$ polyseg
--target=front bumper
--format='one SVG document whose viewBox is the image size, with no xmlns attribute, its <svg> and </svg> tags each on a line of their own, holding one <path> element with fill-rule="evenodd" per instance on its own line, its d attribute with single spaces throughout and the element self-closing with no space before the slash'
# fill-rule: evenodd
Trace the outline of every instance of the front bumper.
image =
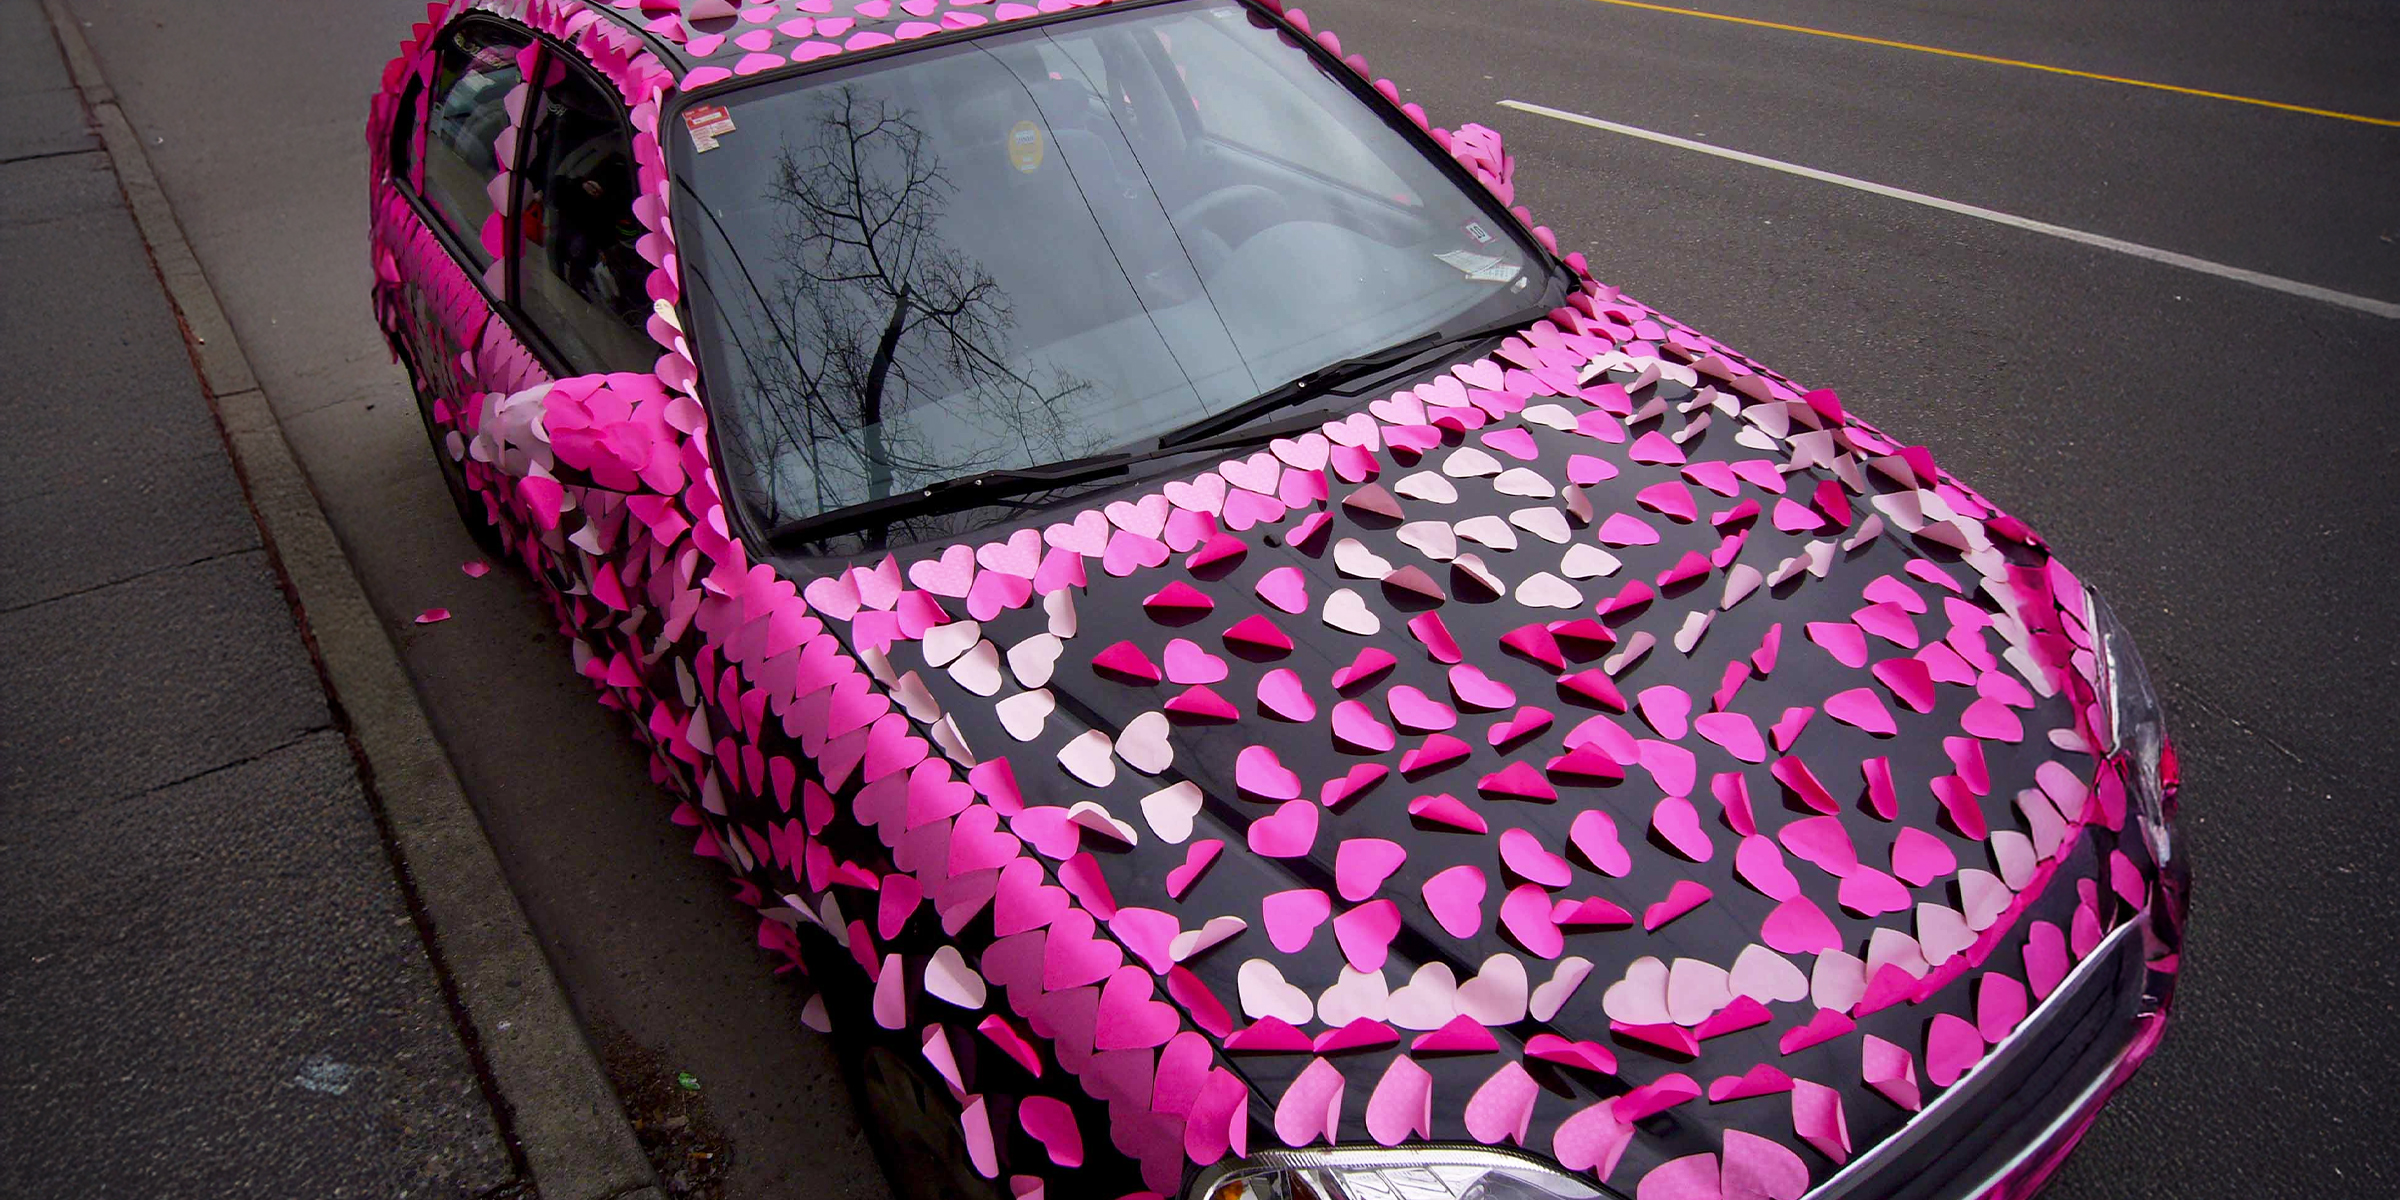
<svg viewBox="0 0 2400 1200">
<path fill-rule="evenodd" d="M 2114 930 L 2010 1037 L 1899 1132 L 1859 1157 L 1807 1195 L 1809 1200 L 2025 1200 L 2040 1189 L 2088 1130 L 2102 1107 L 2157 1047 L 2165 1032 L 2176 982 L 2188 880 L 2184 854 L 2159 876 L 2150 907 Z"/>
</svg>

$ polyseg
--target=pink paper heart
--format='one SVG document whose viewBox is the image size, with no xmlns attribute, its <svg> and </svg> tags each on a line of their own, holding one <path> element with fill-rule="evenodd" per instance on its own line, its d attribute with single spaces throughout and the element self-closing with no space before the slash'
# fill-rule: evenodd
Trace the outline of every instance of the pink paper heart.
<svg viewBox="0 0 2400 1200">
<path fill-rule="evenodd" d="M 1499 849 L 1502 862 L 1517 875 L 1534 883 L 1551 888 L 1566 887 L 1572 880 L 1572 871 L 1568 861 L 1545 848 L 1538 836 L 1522 828 L 1510 828 L 1502 833 L 1499 839 Z"/>
<path fill-rule="evenodd" d="M 1402 928 L 1403 920 L 1397 904 L 1389 899 L 1378 899 L 1346 911 L 1333 919 L 1334 937 L 1351 969 L 1362 972 L 1379 972 L 1386 962 L 1390 942 Z"/>
<path fill-rule="evenodd" d="M 1841 692 L 1827 698 L 1823 706 L 1827 716 L 1881 736 L 1896 736 L 1897 724 L 1877 694 L 1870 688 L 1860 687 Z"/>
<path fill-rule="evenodd" d="M 1294 614 L 1304 613 L 1310 608 L 1305 579 L 1297 567 L 1274 568 L 1261 577 L 1255 586 L 1256 593 L 1265 601 L 1284 612 Z"/>
<path fill-rule="evenodd" d="M 1374 1088 L 1365 1111 L 1365 1122 L 1370 1135 L 1382 1146 L 1395 1146 L 1412 1137 L 1429 1137 L 1431 1128 L 1431 1098 L 1432 1078 L 1429 1072 L 1404 1055 L 1394 1057 Z"/>
<path fill-rule="evenodd" d="M 1325 1059 L 1317 1058 L 1287 1087 L 1277 1106 L 1273 1122 L 1278 1137 L 1288 1146 L 1298 1147 L 1319 1139 L 1332 1143 L 1339 1125 L 1339 1113 L 1344 1087 L 1344 1078 L 1340 1071 Z"/>
<path fill-rule="evenodd" d="M 1115 971 L 1102 989 L 1095 1023 L 1094 1044 L 1097 1050 L 1148 1049 L 1166 1044 L 1182 1025 L 1175 1007 L 1156 1000 L 1151 974 L 1141 967 L 1126 966 Z"/>
<path fill-rule="evenodd" d="M 1176 638 L 1167 643 L 1163 653 L 1165 679 L 1178 685 L 1214 684 L 1227 678 L 1228 668 L 1224 659 L 1211 654 L 1190 639 Z"/>
<path fill-rule="evenodd" d="M 1746 715 L 1728 712 L 1710 712 L 1693 719 L 1692 728 L 1704 738 L 1744 762 L 1757 763 L 1765 761 L 1766 745 L 1753 720 Z"/>
<path fill-rule="evenodd" d="M 1354 700 L 1344 700 L 1334 706 L 1331 716 L 1331 729 L 1334 737 L 1345 746 L 1359 750 L 1380 753 L 1391 749 L 1397 744 L 1397 736 L 1391 728 L 1379 721 L 1364 703 Z"/>
<path fill-rule="evenodd" d="M 1470 1095 L 1462 1120 L 1471 1136 L 1486 1144 L 1497 1144 L 1504 1140 L 1521 1145 L 1530 1123 L 1539 1086 L 1517 1061 L 1508 1061 Z"/>
<path fill-rule="evenodd" d="M 1253 853 L 1272 858 L 1297 858 L 1305 856 L 1312 846 L 1319 826 L 1320 806 L 1305 800 L 1293 799 L 1281 804 L 1275 813 L 1252 823 L 1247 834 L 1248 843 Z"/>
<path fill-rule="evenodd" d="M 1337 890 L 1343 899 L 1355 903 L 1373 896 L 1380 887 L 1406 861 L 1406 850 L 1397 843 L 1384 838 L 1345 838 L 1337 848 L 1335 866 Z M 1507 842 L 1504 834 L 1503 852 L 1505 858 Z"/>
<path fill-rule="evenodd" d="M 1713 856 L 1713 844 L 1702 827 L 1697 811 L 1689 801 L 1680 797 L 1670 796 L 1661 799 L 1653 810 L 1652 828 L 1680 854 L 1695 862 L 1708 862 Z"/>
<path fill-rule="evenodd" d="M 1284 767 L 1273 750 L 1265 746 L 1251 745 L 1238 752 L 1236 760 L 1236 783 L 1242 790 L 1267 800 L 1293 800 L 1301 795 L 1301 783 L 1297 774 Z"/>
<path fill-rule="evenodd" d="M 1550 894 L 1537 884 L 1527 883 L 1514 888 L 1504 897 L 1499 914 L 1502 927 L 1530 952 L 1547 959 L 1556 959 L 1564 950 L 1564 937 L 1551 916 Z"/>
<path fill-rule="evenodd" d="M 1271 893 L 1261 900 L 1263 923 L 1271 943 L 1280 951 L 1287 954 L 1297 953 L 1308 945 L 1315 931 L 1331 914 L 1331 900 L 1321 891 L 1310 887 Z"/>
<path fill-rule="evenodd" d="M 1457 714 L 1449 706 L 1426 696 L 1421 690 L 1409 685 L 1397 685 L 1387 691 L 1385 700 L 1395 722 L 1402 727 L 1418 732 L 1446 731 L 1457 724 Z"/>
<path fill-rule="evenodd" d="M 1318 709 L 1296 672 L 1288 668 L 1278 668 L 1261 677 L 1257 687 L 1258 703 L 1269 713 L 1288 721 L 1305 722 L 1313 720 Z"/>
<path fill-rule="evenodd" d="M 1461 864 L 1446 869 L 1429 878 L 1421 887 L 1421 893 L 1428 909 L 1445 931 L 1458 938 L 1471 938 L 1480 930 L 1483 918 L 1481 906 L 1487 894 L 1487 882 L 1482 869 L 1470 864 Z"/>
</svg>

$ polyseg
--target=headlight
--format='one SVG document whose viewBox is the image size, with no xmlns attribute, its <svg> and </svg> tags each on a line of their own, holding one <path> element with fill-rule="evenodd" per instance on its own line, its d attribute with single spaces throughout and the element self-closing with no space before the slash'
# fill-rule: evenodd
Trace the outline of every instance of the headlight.
<svg viewBox="0 0 2400 1200">
<path fill-rule="evenodd" d="M 1611 1194 L 1527 1157 L 1495 1150 L 1427 1146 L 1396 1150 L 1342 1148 L 1259 1152 L 1216 1173 L 1203 1173 L 1187 1194 L 1187 1200 L 1602 1200 Z"/>
<path fill-rule="evenodd" d="M 2171 859 L 2168 752 L 2161 705 L 2132 637 L 2095 589 L 2085 587 L 2087 628 L 2091 631 L 2097 666 L 2099 701 L 2104 721 L 2102 752 L 2122 766 L 2142 826 L 2141 833 L 2161 866 Z"/>
</svg>

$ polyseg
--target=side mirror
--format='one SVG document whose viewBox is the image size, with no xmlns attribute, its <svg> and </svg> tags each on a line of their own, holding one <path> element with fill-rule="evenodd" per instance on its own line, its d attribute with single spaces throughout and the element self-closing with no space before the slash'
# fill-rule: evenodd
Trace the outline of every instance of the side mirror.
<svg viewBox="0 0 2400 1200">
<path fill-rule="evenodd" d="M 679 495 L 692 474 L 706 465 L 697 441 L 703 423 L 698 405 L 686 397 L 670 395 L 654 375 L 625 373 L 588 375 L 541 383 L 512 393 L 484 393 L 468 416 L 467 456 L 513 480 L 512 488 L 544 530 L 557 529 L 561 513 L 576 507 L 573 491 L 592 489 L 628 495 Z"/>
</svg>

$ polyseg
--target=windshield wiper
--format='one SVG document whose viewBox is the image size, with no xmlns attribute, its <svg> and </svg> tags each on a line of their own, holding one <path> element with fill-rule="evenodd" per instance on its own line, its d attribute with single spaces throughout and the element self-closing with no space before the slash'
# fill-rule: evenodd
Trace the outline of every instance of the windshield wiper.
<svg viewBox="0 0 2400 1200">
<path fill-rule="evenodd" d="M 1102 454 L 1033 467 L 990 470 L 939 481 L 905 492 L 799 518 L 771 529 L 766 536 L 770 546 L 815 541 L 912 517 L 1052 491 L 1129 473 L 1134 466 L 1151 461 L 1249 445 L 1314 429 L 1343 414 L 1320 409 L 1226 435 L 1166 445 L 1147 450 Z"/>
<path fill-rule="evenodd" d="M 1189 444 L 1241 425 L 1258 416 L 1314 396 L 1373 373 L 1413 359 L 1449 340 L 1438 329 L 1369 354 L 1342 359 L 1314 369 L 1222 412 L 1205 417 L 1160 436 L 1161 448 Z"/>
<path fill-rule="evenodd" d="M 1370 353 L 1340 360 L 1313 370 L 1223 412 L 1208 416 L 1160 437 L 1160 447 L 1182 446 L 1243 425 L 1258 416 L 1365 380 L 1443 348 L 1474 343 L 1527 326 L 1549 310 L 1546 306 L 1530 315 L 1522 313 L 1502 321 L 1456 333 L 1433 331 Z"/>
</svg>

